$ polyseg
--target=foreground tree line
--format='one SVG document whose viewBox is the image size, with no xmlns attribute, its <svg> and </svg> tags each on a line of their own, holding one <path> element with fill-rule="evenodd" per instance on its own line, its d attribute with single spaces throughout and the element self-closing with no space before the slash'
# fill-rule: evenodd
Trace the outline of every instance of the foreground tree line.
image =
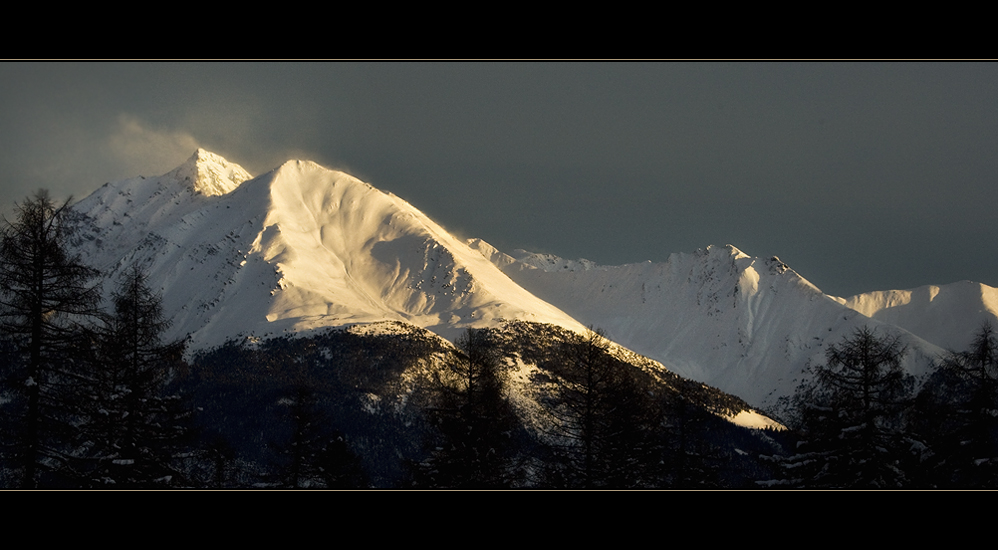
<svg viewBox="0 0 998 550">
<path fill-rule="evenodd" d="M 906 352 L 897 336 L 879 335 L 865 327 L 827 351 L 825 364 L 813 369 L 813 379 L 803 383 L 787 403 L 789 412 L 786 419 L 796 441 L 790 453 L 762 457 L 779 466 L 782 477 L 758 482 L 762 486 L 814 488 L 963 488 L 998 488 L 998 339 L 990 323 L 985 322 L 976 334 L 968 351 L 948 354 L 922 382 L 905 372 L 900 364 Z"/>
<path fill-rule="evenodd" d="M 177 407 L 178 398 L 163 391 L 169 378 L 180 365 L 181 344 L 161 344 L 159 335 L 166 327 L 158 298 L 146 287 L 145 276 L 139 268 L 128 269 L 112 296 L 112 312 L 101 311 L 101 287 L 93 282 L 99 273 L 66 252 L 66 215 L 68 202 L 57 206 L 43 190 L 17 207 L 15 221 L 4 223 L 0 233 L 0 328 L 3 334 L 3 404 L 2 441 L 3 475 L 6 486 L 26 488 L 45 486 L 91 486 L 114 483 L 127 487 L 170 478 L 173 472 L 168 463 L 172 445 L 179 444 L 183 411 Z"/>
<path fill-rule="evenodd" d="M 41 191 L 17 207 L 16 218 L 0 229 L 0 486 L 10 488 L 584 488 L 994 488 L 998 479 L 998 336 L 984 324 L 967 352 L 950 354 L 924 381 L 917 381 L 900 368 L 905 351 L 897 338 L 864 328 L 828 349 L 826 360 L 783 406 L 789 432 L 740 429 L 717 415 L 746 408 L 741 400 L 678 376 L 619 358 L 599 329 L 580 336 L 545 324 L 511 323 L 503 329 L 467 330 L 451 347 L 413 327 L 370 337 L 337 330 L 309 337 L 232 342 L 184 361 L 183 343 L 161 341 L 168 322 L 140 267 L 125 269 L 104 311 L 97 273 L 67 251 L 67 203 L 57 205 Z"/>
</svg>

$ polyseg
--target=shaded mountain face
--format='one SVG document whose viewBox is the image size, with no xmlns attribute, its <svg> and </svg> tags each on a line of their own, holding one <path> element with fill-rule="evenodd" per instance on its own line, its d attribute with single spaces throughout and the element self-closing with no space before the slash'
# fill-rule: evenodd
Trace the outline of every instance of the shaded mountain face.
<svg viewBox="0 0 998 550">
<path fill-rule="evenodd" d="M 190 336 L 193 349 L 221 345 L 227 338 L 292 333 L 319 327 L 397 320 L 428 328 L 450 339 L 467 327 L 494 327 L 506 318 L 554 324 L 576 331 L 584 328 L 566 314 L 523 290 L 483 257 L 400 198 L 378 190 L 350 176 L 307 161 L 291 161 L 254 179 L 241 167 L 200 149 L 182 166 L 158 178 L 137 178 L 107 184 L 74 206 L 77 230 L 73 245 L 111 280 L 133 263 L 148 270 L 150 287 L 162 293 L 165 316 L 174 322 L 169 337 Z"/>
<path fill-rule="evenodd" d="M 869 317 L 825 294 L 777 258 L 764 259 L 751 257 L 732 246 L 708 247 L 689 254 L 672 254 L 667 262 L 602 267 L 587 260 L 572 260 L 520 251 L 507 256 L 479 239 L 469 243 L 526 290 L 557 306 L 581 322 L 604 328 L 612 341 L 662 363 L 680 375 L 700 381 L 739 396 L 755 406 L 767 407 L 795 390 L 807 365 L 824 363 L 827 346 L 838 343 L 867 324 L 884 334 L 901 334 L 902 343 L 908 347 L 905 367 L 914 374 L 923 374 L 944 350 L 903 329 Z"/>
</svg>

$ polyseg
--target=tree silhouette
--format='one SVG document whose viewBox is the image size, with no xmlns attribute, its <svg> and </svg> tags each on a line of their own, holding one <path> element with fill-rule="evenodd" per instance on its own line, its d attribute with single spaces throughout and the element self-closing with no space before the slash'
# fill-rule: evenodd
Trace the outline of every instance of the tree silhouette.
<svg viewBox="0 0 998 550">
<path fill-rule="evenodd" d="M 914 379 L 905 373 L 900 364 L 906 350 L 895 336 L 878 336 L 865 327 L 826 351 L 826 364 L 815 368 L 813 380 L 802 385 L 793 398 L 796 415 L 792 423 L 801 433 L 800 452 L 785 464 L 805 487 L 862 488 L 896 488 L 906 486 L 910 481 L 905 468 L 913 442 L 908 436 L 905 416 L 910 408 Z"/>
<path fill-rule="evenodd" d="M 516 453 L 516 435 L 521 428 L 516 414 L 506 396 L 507 368 L 488 330 L 469 329 L 454 342 L 458 351 L 437 375 L 432 393 L 434 405 L 429 412 L 430 421 L 438 431 L 434 433 L 429 444 L 432 448 L 431 456 L 419 467 L 416 476 L 418 485 L 448 488 L 501 488 L 513 486 L 517 482 Z"/>
<path fill-rule="evenodd" d="M 564 362 L 563 379 L 559 394 L 546 401 L 553 421 L 550 434 L 555 442 L 556 467 L 549 472 L 548 483 L 557 486 L 589 488 L 622 488 L 655 485 L 660 477 L 657 468 L 663 448 L 660 428 L 662 408 L 649 396 L 648 387 L 634 367 L 616 359 L 609 352 L 609 341 L 600 329 L 591 329 L 584 334 L 576 336 L 564 344 L 562 358 Z"/>
<path fill-rule="evenodd" d="M 113 297 L 114 312 L 93 335 L 89 375 L 89 399 L 86 403 L 86 415 L 81 434 L 90 450 L 91 476 L 98 483 L 112 483 L 119 487 L 145 487 L 162 485 L 178 474 L 169 464 L 187 432 L 181 396 L 167 392 L 167 382 L 181 370 L 183 342 L 164 343 L 161 336 L 170 324 L 163 317 L 160 297 L 148 287 L 146 274 L 139 267 L 133 266 L 125 272 Z"/>
<path fill-rule="evenodd" d="M 927 437 L 932 453 L 929 483 L 936 486 L 960 488 L 993 488 L 998 486 L 998 338 L 990 322 L 985 322 L 975 335 L 969 350 L 950 354 L 927 380 L 917 398 L 916 407 L 919 428 Z"/>
<path fill-rule="evenodd" d="M 84 265 L 78 256 L 69 256 L 66 247 L 68 234 L 66 217 L 69 201 L 57 206 L 45 190 L 40 190 L 32 197 L 16 206 L 16 219 L 12 222 L 5 219 L 0 227 L 0 329 L 21 351 L 19 361 L 9 367 L 5 381 L 10 401 L 4 406 L 5 420 L 4 454 L 15 461 L 20 474 L 20 487 L 35 487 L 67 467 L 70 458 L 65 444 L 73 433 L 74 407 L 68 403 L 77 400 L 80 374 L 70 350 L 82 322 L 97 315 L 100 296 L 99 286 L 91 282 L 98 272 Z"/>
</svg>

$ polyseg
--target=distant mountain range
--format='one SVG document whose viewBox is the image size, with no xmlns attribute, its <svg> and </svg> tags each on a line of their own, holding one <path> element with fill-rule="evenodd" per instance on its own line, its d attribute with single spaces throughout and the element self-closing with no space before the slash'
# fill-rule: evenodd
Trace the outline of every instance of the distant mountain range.
<svg viewBox="0 0 998 550">
<path fill-rule="evenodd" d="M 75 205 L 73 247 L 108 278 L 107 290 L 125 268 L 135 263 L 148 270 L 150 287 L 162 293 L 165 316 L 172 320 L 169 338 L 189 336 L 192 351 L 217 346 L 229 339 L 283 335 L 323 327 L 398 321 L 422 327 L 451 340 L 468 327 L 497 327 L 514 320 L 548 323 L 580 333 L 588 324 L 605 329 L 610 339 L 676 373 L 737 395 L 757 407 L 767 407 L 794 390 L 806 365 L 823 361 L 826 348 L 865 325 L 900 337 L 908 349 L 904 366 L 914 374 L 923 374 L 945 349 L 964 349 L 983 320 L 998 322 L 998 289 L 971 282 L 865 294 L 845 299 L 827 296 L 777 258 L 754 258 L 729 245 L 673 255 L 666 262 L 608 266 L 518 250 L 506 255 L 479 239 L 461 241 L 398 196 L 380 191 L 350 175 L 297 159 L 256 177 L 215 154 L 199 149 L 187 162 L 163 176 L 108 183 Z"/>
</svg>

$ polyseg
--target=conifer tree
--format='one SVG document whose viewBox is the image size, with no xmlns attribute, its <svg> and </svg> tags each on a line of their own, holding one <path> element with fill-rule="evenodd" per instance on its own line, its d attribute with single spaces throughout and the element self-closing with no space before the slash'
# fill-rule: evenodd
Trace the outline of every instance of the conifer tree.
<svg viewBox="0 0 998 550">
<path fill-rule="evenodd" d="M 916 406 L 919 427 L 927 438 L 932 454 L 928 483 L 933 486 L 951 488 L 998 488 L 998 336 L 990 323 L 984 322 L 974 338 L 968 351 L 950 354 L 929 378 L 918 395 Z"/>
<path fill-rule="evenodd" d="M 912 459 L 909 451 L 915 443 L 907 432 L 906 415 L 910 409 L 914 379 L 903 370 L 901 363 L 905 350 L 896 336 L 877 336 L 871 329 L 864 327 L 826 352 L 827 363 L 814 369 L 814 379 L 800 387 L 793 398 L 796 414 L 793 424 L 801 433 L 803 439 L 799 446 L 799 453 L 784 463 L 788 470 L 804 487 L 853 488 L 899 488 L 910 484 L 908 462 Z"/>
<path fill-rule="evenodd" d="M 170 377 L 176 374 L 181 365 L 183 348 L 182 342 L 164 343 L 161 336 L 170 324 L 163 317 L 160 297 L 148 287 L 146 273 L 134 266 L 126 271 L 113 297 L 114 313 L 108 317 L 93 339 L 93 353 L 90 363 L 90 398 L 82 434 L 90 448 L 91 477 L 97 483 L 112 483 L 118 487 L 141 487 L 156 486 L 170 480 L 176 473 L 169 463 L 186 430 L 183 419 L 185 412 L 180 396 L 166 392 Z"/>
<path fill-rule="evenodd" d="M 71 434 L 80 376 L 70 349 L 82 323 L 97 315 L 100 293 L 98 285 L 92 282 L 98 273 L 67 252 L 68 225 L 67 218 L 69 201 L 57 206 L 45 190 L 41 190 L 17 207 L 15 221 L 3 220 L 0 230 L 0 329 L 20 351 L 20 360 L 8 367 L 4 381 L 8 399 L 4 407 L 4 456 L 16 463 L 10 465 L 18 472 L 19 486 L 29 488 L 52 482 L 52 478 L 66 472 L 70 458 L 68 443 Z"/>
<path fill-rule="evenodd" d="M 551 434 L 556 441 L 555 454 L 562 468 L 549 472 L 548 485 L 587 488 L 622 488 L 655 485 L 661 474 L 657 470 L 663 443 L 657 430 L 661 420 L 659 407 L 650 399 L 647 391 L 642 391 L 636 372 L 609 354 L 609 342 L 601 330 L 591 328 L 585 335 L 579 336 L 566 343 L 564 350 L 565 377 L 559 396 L 549 401 L 548 409 L 553 419 Z"/>
<path fill-rule="evenodd" d="M 562 394 L 561 406 L 551 410 L 558 422 L 556 431 L 566 442 L 560 446 L 569 466 L 568 480 L 570 484 L 586 488 L 598 487 L 602 484 L 604 460 L 604 448 L 612 436 L 607 421 L 606 413 L 610 406 L 607 400 L 607 389 L 614 384 L 613 364 L 606 360 L 607 345 L 603 333 L 598 330 L 590 330 L 584 337 L 570 343 L 566 349 L 566 358 L 574 370 L 574 379 L 569 381 Z"/>
<path fill-rule="evenodd" d="M 417 484 L 445 488 L 503 488 L 515 485 L 517 481 L 515 437 L 520 428 L 519 420 L 506 396 L 507 367 L 503 363 L 500 353 L 488 330 L 469 329 L 454 342 L 459 352 L 446 365 L 435 381 L 435 405 L 430 412 L 431 421 L 435 424 L 439 435 L 431 444 L 434 450 L 417 473 Z"/>
</svg>

